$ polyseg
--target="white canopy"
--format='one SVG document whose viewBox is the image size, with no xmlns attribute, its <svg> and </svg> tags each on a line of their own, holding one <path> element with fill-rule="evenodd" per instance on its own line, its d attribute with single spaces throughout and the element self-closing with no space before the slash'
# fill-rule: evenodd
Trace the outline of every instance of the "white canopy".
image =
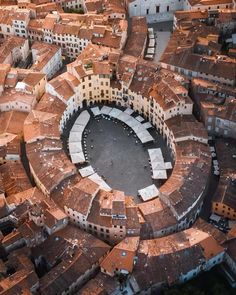
<svg viewBox="0 0 236 295">
<path fill-rule="evenodd" d="M 69 151 L 70 155 L 74 153 L 79 153 L 83 151 L 82 149 L 82 145 L 81 141 L 77 141 L 79 142 L 69 142 Z"/>
<path fill-rule="evenodd" d="M 133 130 L 136 134 L 142 132 L 140 131 L 146 130 L 145 126 L 142 125 L 144 124 L 139 123 L 139 124 L 135 126 L 132 128 Z"/>
<path fill-rule="evenodd" d="M 151 60 L 153 60 L 154 56 L 154 54 L 148 54 L 144 56 L 146 57 L 144 58 Z"/>
<path fill-rule="evenodd" d="M 112 108 L 107 106 L 103 106 L 101 109 L 101 113 L 105 115 L 109 115 L 110 111 L 111 113 Z"/>
<path fill-rule="evenodd" d="M 150 39 L 149 42 L 149 47 L 155 47 L 155 39 Z"/>
<path fill-rule="evenodd" d="M 149 122 L 142 123 L 142 126 L 146 128 L 144 129 L 148 129 L 153 127 L 150 122 Z"/>
<path fill-rule="evenodd" d="M 79 172 L 80 174 L 83 178 L 91 175 L 94 174 L 94 170 L 92 166 L 89 166 L 79 169 Z"/>
<path fill-rule="evenodd" d="M 129 120 L 131 116 L 128 114 L 124 112 L 123 112 L 119 114 L 117 118 L 119 120 L 125 123 L 127 123 L 125 122 Z"/>
<path fill-rule="evenodd" d="M 69 143 L 72 142 L 77 142 L 82 140 L 82 132 L 80 131 L 76 132 L 70 132 L 69 139 Z"/>
<path fill-rule="evenodd" d="M 129 127 L 133 129 L 133 127 L 134 127 L 140 124 L 136 119 L 130 116 L 130 119 L 125 122 Z"/>
<path fill-rule="evenodd" d="M 134 112 L 131 108 L 126 108 L 126 110 L 124 112 L 130 115 Z"/>
<path fill-rule="evenodd" d="M 114 117 L 112 118 L 117 118 L 118 117 L 121 112 L 122 114 L 122 111 L 116 108 L 112 108 L 111 113 L 110 111 L 109 116 Z"/>
<path fill-rule="evenodd" d="M 80 153 L 74 153 L 70 155 L 71 157 L 72 163 L 76 164 L 80 163 L 84 163 L 85 161 L 84 155 L 81 151 Z"/>
<path fill-rule="evenodd" d="M 93 114 L 95 117 L 101 115 L 101 111 L 100 111 L 99 107 L 94 107 L 92 108 L 91 109 L 91 110 Z"/>
<path fill-rule="evenodd" d="M 151 163 L 153 175 L 153 179 L 167 179 L 167 175 L 166 170 L 172 168 L 172 166 L 171 162 L 164 162 L 164 160 L 161 149 L 160 148 L 157 148 L 153 149 L 148 149 L 148 151 Z"/>
<path fill-rule="evenodd" d="M 153 34 L 154 31 L 153 28 L 148 28 L 148 30 L 149 34 Z"/>
<path fill-rule="evenodd" d="M 136 133 L 137 137 L 139 138 L 142 143 L 146 143 L 154 140 L 154 139 L 146 129 L 138 133 Z"/>
<path fill-rule="evenodd" d="M 143 201 L 147 201 L 152 199 L 158 196 L 159 195 L 159 191 L 155 185 L 153 184 L 149 186 L 138 191 L 138 192 L 141 197 Z"/>
<path fill-rule="evenodd" d="M 152 172 L 154 173 L 153 174 L 152 178 L 155 179 L 167 179 L 167 175 L 166 170 L 156 170 Z"/>
<path fill-rule="evenodd" d="M 172 163 L 170 162 L 165 162 L 165 169 L 172 169 Z"/>
<path fill-rule="evenodd" d="M 135 117 L 136 120 L 140 122 L 143 122 L 144 120 L 144 118 L 143 117 L 139 115 L 140 116 Z"/>
<path fill-rule="evenodd" d="M 83 132 L 84 130 L 84 126 L 80 125 L 73 125 L 73 126 L 70 132 Z"/>
<path fill-rule="evenodd" d="M 75 122 L 75 125 L 81 125 L 85 127 L 89 121 L 90 119 L 90 115 L 87 110 L 83 111 L 82 111 L 78 117 Z"/>
<path fill-rule="evenodd" d="M 155 48 L 151 47 L 149 47 L 147 51 L 147 54 L 154 54 L 155 52 Z"/>
<path fill-rule="evenodd" d="M 103 179 L 96 173 L 93 174 L 88 177 L 88 178 L 95 182 L 96 183 L 100 186 L 100 189 L 102 189 L 106 191 L 111 191 L 111 189 Z"/>
</svg>

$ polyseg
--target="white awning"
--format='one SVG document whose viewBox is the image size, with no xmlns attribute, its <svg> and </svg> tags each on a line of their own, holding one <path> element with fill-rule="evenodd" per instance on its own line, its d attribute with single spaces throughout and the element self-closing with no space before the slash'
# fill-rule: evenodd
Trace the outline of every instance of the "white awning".
<svg viewBox="0 0 236 295">
<path fill-rule="evenodd" d="M 144 56 L 146 57 L 144 58 L 151 60 L 155 59 L 154 58 L 154 54 L 148 54 Z"/>
<path fill-rule="evenodd" d="M 128 114 L 124 112 L 123 112 L 119 114 L 117 118 L 119 120 L 125 123 L 127 123 L 125 122 L 129 120 L 131 116 Z"/>
<path fill-rule="evenodd" d="M 170 162 L 165 162 L 165 169 L 172 169 L 172 163 Z"/>
<path fill-rule="evenodd" d="M 111 191 L 111 189 L 103 179 L 96 173 L 93 174 L 88 177 L 88 178 L 95 182 L 96 183 L 100 186 L 100 189 L 102 189 L 106 191 Z"/>
<path fill-rule="evenodd" d="M 78 117 L 75 122 L 75 125 L 81 125 L 85 127 L 88 123 L 90 119 L 90 115 L 87 110 L 83 111 L 82 111 Z"/>
<path fill-rule="evenodd" d="M 70 132 L 69 139 L 69 143 L 72 142 L 77 142 L 82 140 L 82 132 L 80 131 L 76 132 Z"/>
<path fill-rule="evenodd" d="M 83 132 L 85 127 L 81 125 L 73 125 L 73 126 L 70 132 Z"/>
<path fill-rule="evenodd" d="M 144 120 L 144 118 L 143 117 L 139 115 L 140 116 L 135 117 L 136 120 L 140 122 L 143 122 Z"/>
<path fill-rule="evenodd" d="M 151 48 L 149 47 L 147 51 L 147 54 L 154 54 L 155 52 L 155 48 Z"/>
<path fill-rule="evenodd" d="M 150 39 L 149 42 L 149 47 L 155 47 L 155 39 Z"/>
<path fill-rule="evenodd" d="M 74 153 L 79 153 L 83 151 L 82 149 L 82 145 L 81 141 L 77 141 L 79 142 L 69 142 L 69 151 L 70 155 Z"/>
<path fill-rule="evenodd" d="M 152 178 L 155 179 L 167 179 L 167 175 L 166 170 L 156 170 L 152 172 L 154 173 L 153 174 Z"/>
<path fill-rule="evenodd" d="M 142 131 L 146 130 L 145 126 L 142 125 L 144 124 L 139 123 L 139 124 L 135 126 L 132 128 L 133 130 L 136 134 L 141 132 Z"/>
<path fill-rule="evenodd" d="M 92 108 L 91 109 L 91 110 L 93 114 L 95 117 L 101 115 L 101 111 L 100 111 L 99 107 L 94 107 Z"/>
<path fill-rule="evenodd" d="M 79 169 L 79 172 L 80 174 L 83 178 L 91 175 L 94 174 L 94 170 L 92 166 L 89 166 Z"/>
<path fill-rule="evenodd" d="M 123 111 L 129 115 L 130 115 L 134 112 L 131 108 L 127 108 L 125 109 L 127 110 Z"/>
<path fill-rule="evenodd" d="M 135 118 L 131 117 L 130 118 L 130 119 L 126 121 L 126 125 L 130 126 L 129 127 L 133 129 L 133 127 L 134 127 L 140 124 L 140 122 L 138 122 Z"/>
<path fill-rule="evenodd" d="M 109 114 L 110 117 L 117 118 L 118 117 L 121 112 L 122 114 L 122 111 L 116 108 L 113 108 Z"/>
<path fill-rule="evenodd" d="M 142 126 L 146 128 L 145 129 L 153 128 L 152 124 L 150 122 L 149 122 L 142 123 Z"/>
<path fill-rule="evenodd" d="M 109 115 L 110 111 L 111 113 L 112 108 L 107 106 L 103 106 L 101 109 L 101 113 L 105 115 Z"/>
<path fill-rule="evenodd" d="M 143 201 L 147 201 L 152 199 L 158 196 L 159 195 L 159 191 L 155 185 L 153 185 L 155 184 L 151 185 L 138 191 L 138 192 L 141 197 Z"/>
<path fill-rule="evenodd" d="M 160 148 L 156 148 L 154 149 L 148 149 L 148 151 L 152 168 L 153 178 L 154 179 L 167 179 L 167 174 L 166 169 L 171 169 L 172 167 L 172 166 L 171 162 L 164 162 L 164 160 L 161 149 Z"/>
<path fill-rule="evenodd" d="M 81 153 L 74 153 L 70 155 L 71 159 L 73 164 L 84 163 L 85 161 L 84 155 L 81 151 Z"/>
<path fill-rule="evenodd" d="M 154 141 L 154 139 L 146 129 L 138 133 L 136 133 L 137 137 L 139 138 L 142 143 L 146 143 L 152 141 Z"/>
<path fill-rule="evenodd" d="M 148 30 L 149 34 L 153 34 L 154 32 L 153 28 L 148 28 Z"/>
</svg>

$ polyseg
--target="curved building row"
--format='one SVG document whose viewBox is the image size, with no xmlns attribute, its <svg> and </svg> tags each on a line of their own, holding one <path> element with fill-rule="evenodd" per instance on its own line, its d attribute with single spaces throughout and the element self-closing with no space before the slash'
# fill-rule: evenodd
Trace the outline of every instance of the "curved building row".
<svg viewBox="0 0 236 295">
<path fill-rule="evenodd" d="M 160 70 L 154 65 L 141 59 L 125 54 L 118 50 L 89 44 L 77 59 L 67 66 L 67 71 L 48 82 L 46 86 L 46 93 L 41 100 L 28 116 L 24 125 L 24 135 L 31 172 L 38 187 L 61 207 L 69 217 L 71 221 L 81 228 L 96 235 L 102 239 L 113 244 L 118 242 L 126 236 L 137 236 L 141 234 L 141 238 L 149 238 L 163 236 L 175 231 L 179 231 L 190 226 L 199 214 L 207 187 L 211 164 L 211 160 L 207 142 L 207 134 L 202 124 L 196 121 L 192 114 L 192 102 L 188 95 L 187 82 L 183 77 L 164 70 Z M 61 136 L 64 136 L 64 130 L 71 118 L 83 108 L 98 103 L 114 103 L 118 106 L 132 108 L 153 124 L 166 140 L 172 151 L 175 163 L 173 171 L 170 177 L 160 189 L 160 194 L 159 198 L 137 205 L 131 196 L 126 196 L 122 191 L 114 191 L 106 192 L 90 179 L 84 178 L 78 173 L 77 168 L 66 155 L 67 151 L 62 147 Z"/>
</svg>

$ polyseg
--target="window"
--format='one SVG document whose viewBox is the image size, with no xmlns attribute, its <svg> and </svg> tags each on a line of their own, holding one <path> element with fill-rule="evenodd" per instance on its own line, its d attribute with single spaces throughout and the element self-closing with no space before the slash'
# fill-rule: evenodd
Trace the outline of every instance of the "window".
<svg viewBox="0 0 236 295">
<path fill-rule="evenodd" d="M 148 16 L 149 12 L 149 9 L 146 9 L 146 13 Z"/>
<path fill-rule="evenodd" d="M 160 11 L 160 6 L 156 6 L 156 13 L 159 13 Z"/>
<path fill-rule="evenodd" d="M 169 12 L 169 6 L 167 6 L 167 12 Z"/>
</svg>

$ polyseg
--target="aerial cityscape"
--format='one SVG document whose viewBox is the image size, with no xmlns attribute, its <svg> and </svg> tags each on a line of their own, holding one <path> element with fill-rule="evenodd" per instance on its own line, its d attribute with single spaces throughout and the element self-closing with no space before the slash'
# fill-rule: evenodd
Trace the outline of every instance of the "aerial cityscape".
<svg viewBox="0 0 236 295">
<path fill-rule="evenodd" d="M 0 0 L 0 295 L 67 295 L 125 295 L 142 294 L 171 295 L 236 295 L 236 0 Z"/>
</svg>

